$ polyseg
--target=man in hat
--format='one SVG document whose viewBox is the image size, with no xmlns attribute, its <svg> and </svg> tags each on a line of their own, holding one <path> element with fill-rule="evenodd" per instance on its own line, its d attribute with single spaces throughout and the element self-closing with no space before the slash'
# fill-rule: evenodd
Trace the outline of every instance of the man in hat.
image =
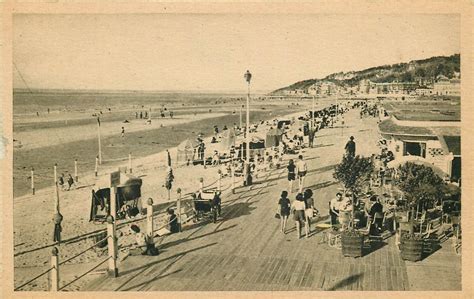
<svg viewBox="0 0 474 299">
<path fill-rule="evenodd" d="M 345 148 L 347 157 L 348 156 L 353 157 L 355 156 L 356 146 L 355 142 L 354 141 L 354 137 L 352 136 L 350 136 L 350 140 L 346 143 Z"/>
</svg>

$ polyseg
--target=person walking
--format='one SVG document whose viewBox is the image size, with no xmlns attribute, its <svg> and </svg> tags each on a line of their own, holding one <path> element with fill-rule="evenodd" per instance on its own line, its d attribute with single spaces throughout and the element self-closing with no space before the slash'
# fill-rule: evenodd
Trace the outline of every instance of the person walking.
<svg viewBox="0 0 474 299">
<path fill-rule="evenodd" d="M 289 184 L 288 191 L 290 194 L 293 192 L 293 183 L 295 180 L 296 175 L 295 172 L 296 166 L 294 163 L 293 159 L 290 159 L 287 167 L 288 171 L 288 180 Z"/>
<path fill-rule="evenodd" d="M 311 219 L 313 218 L 315 207 L 314 209 L 314 204 L 313 193 L 311 189 L 306 189 L 303 194 L 304 198 L 305 206 L 305 212 L 306 224 L 308 228 L 308 231 L 310 234 L 311 230 Z"/>
<path fill-rule="evenodd" d="M 124 127 L 122 127 L 121 132 L 121 137 L 123 138 L 125 134 L 125 130 Z"/>
<path fill-rule="evenodd" d="M 308 228 L 305 219 L 305 205 L 304 198 L 302 193 L 298 193 L 296 196 L 296 200 L 292 203 L 291 208 L 292 212 L 293 211 L 296 228 L 298 239 L 302 238 L 301 237 L 301 228 L 304 222 L 305 226 L 305 234 L 307 239 L 308 237 Z"/>
<path fill-rule="evenodd" d="M 278 202 L 279 207 L 280 221 L 280 229 L 282 233 L 286 234 L 286 226 L 288 219 L 289 214 L 290 216 L 290 208 L 291 206 L 290 201 L 288 198 L 288 192 L 286 191 L 282 191 L 281 196 Z"/>
<path fill-rule="evenodd" d="M 203 165 L 205 165 L 204 157 L 205 149 L 205 145 L 203 141 L 202 140 L 199 144 L 198 149 L 198 160 L 203 162 Z"/>
<path fill-rule="evenodd" d="M 59 178 L 58 183 L 61 188 L 61 190 L 64 190 L 65 188 L 65 177 L 63 172 Z"/>
<path fill-rule="evenodd" d="M 71 174 L 68 174 L 68 181 L 67 179 L 68 184 L 68 188 L 67 190 L 69 191 L 74 183 L 74 180 Z"/>
<path fill-rule="evenodd" d="M 350 136 L 350 140 L 346 143 L 345 148 L 346 151 L 346 155 L 353 158 L 354 156 L 355 158 L 356 146 L 356 145 L 354 141 L 354 137 L 352 136 Z"/>
<path fill-rule="evenodd" d="M 303 156 L 301 155 L 298 156 L 298 161 L 296 164 L 297 173 L 298 177 L 299 187 L 299 191 L 301 194 L 302 190 L 303 190 L 305 177 L 307 173 L 307 163 L 303 160 Z"/>
<path fill-rule="evenodd" d="M 315 129 L 311 128 L 312 129 L 309 129 L 308 135 L 308 139 L 309 147 L 312 148 L 313 148 L 314 139 L 315 135 Z"/>
</svg>

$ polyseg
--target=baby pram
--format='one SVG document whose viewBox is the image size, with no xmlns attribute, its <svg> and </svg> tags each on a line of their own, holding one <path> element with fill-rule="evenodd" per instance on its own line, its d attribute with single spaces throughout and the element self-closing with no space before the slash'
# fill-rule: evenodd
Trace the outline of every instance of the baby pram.
<svg viewBox="0 0 474 299">
<path fill-rule="evenodd" d="M 220 192 L 216 191 L 204 191 L 202 192 L 196 192 L 193 197 L 194 211 L 194 222 L 202 221 L 204 219 L 212 219 L 215 224 L 217 219 L 221 212 L 221 205 Z"/>
</svg>

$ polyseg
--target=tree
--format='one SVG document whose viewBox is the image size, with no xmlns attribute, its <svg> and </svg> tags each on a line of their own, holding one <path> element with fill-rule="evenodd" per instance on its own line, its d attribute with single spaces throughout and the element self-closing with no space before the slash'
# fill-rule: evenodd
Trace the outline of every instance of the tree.
<svg viewBox="0 0 474 299">
<path fill-rule="evenodd" d="M 411 73 L 409 72 L 405 72 L 401 74 L 401 81 L 404 82 L 411 82 L 413 81 L 413 77 Z"/>
<path fill-rule="evenodd" d="M 372 162 L 370 158 L 364 157 L 358 155 L 354 157 L 350 156 L 344 156 L 340 164 L 337 165 L 333 174 L 333 177 L 339 181 L 344 185 L 344 188 L 355 192 L 359 191 L 363 186 L 369 179 L 373 168 Z"/>
<path fill-rule="evenodd" d="M 436 174 L 431 167 L 408 162 L 398 168 L 399 177 L 396 181 L 397 186 L 403 191 L 408 201 L 409 206 L 412 208 L 425 208 L 434 205 L 439 199 L 443 197 L 447 187 L 443 179 Z"/>
<path fill-rule="evenodd" d="M 372 162 L 370 158 L 363 157 L 358 155 L 354 157 L 349 155 L 345 155 L 341 163 L 337 165 L 333 174 L 334 178 L 341 182 L 346 190 L 350 190 L 352 193 L 352 202 L 354 207 L 355 194 L 362 189 L 363 186 L 369 181 L 373 168 Z M 355 207 L 352 210 L 352 219 L 354 219 L 354 215 Z M 352 223 L 354 224 L 354 220 Z"/>
<path fill-rule="evenodd" d="M 426 72 L 424 68 L 419 67 L 419 69 L 418 67 L 415 71 L 415 75 L 418 77 L 422 77 L 423 79 L 426 75 Z"/>
</svg>

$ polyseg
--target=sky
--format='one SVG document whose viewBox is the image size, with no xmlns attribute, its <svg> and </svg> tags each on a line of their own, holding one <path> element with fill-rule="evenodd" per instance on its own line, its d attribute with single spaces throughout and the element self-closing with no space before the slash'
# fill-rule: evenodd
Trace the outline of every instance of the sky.
<svg viewBox="0 0 474 299">
<path fill-rule="evenodd" d="M 335 72 L 356 70 L 436 56 L 460 53 L 460 17 L 456 15 L 431 14 L 381 15 L 353 15 L 347 14 L 327 15 L 317 14 L 297 15 L 255 14 L 251 15 L 235 14 L 154 14 L 132 15 L 33 15 L 24 14 L 13 16 L 13 35 L 14 88 L 70 89 L 154 90 L 213 91 L 246 91 L 246 83 L 243 76 L 247 68 L 253 74 L 251 89 L 258 91 L 271 91 L 305 79 L 320 78 Z"/>
</svg>

